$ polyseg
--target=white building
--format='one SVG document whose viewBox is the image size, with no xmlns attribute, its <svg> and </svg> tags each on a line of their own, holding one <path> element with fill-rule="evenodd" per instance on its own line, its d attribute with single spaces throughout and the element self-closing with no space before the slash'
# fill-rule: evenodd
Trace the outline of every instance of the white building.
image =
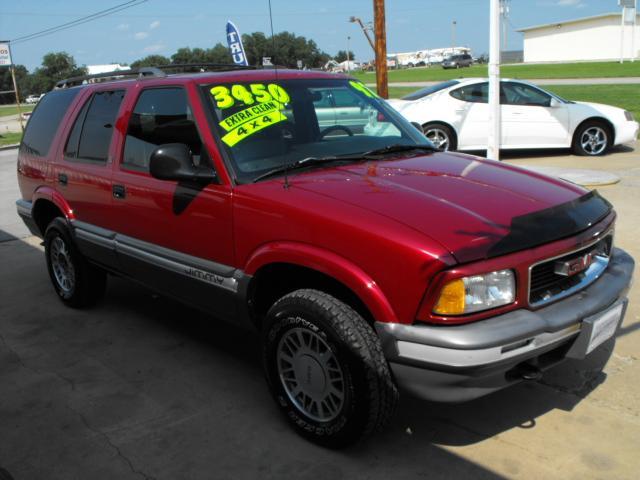
<svg viewBox="0 0 640 480">
<path fill-rule="evenodd" d="M 387 55 L 388 59 L 396 60 L 399 66 L 415 66 L 423 64 L 441 63 L 446 58 L 452 55 L 463 54 L 471 54 L 471 49 L 467 47 L 445 47 L 447 48 L 427 49 L 412 52 L 392 53 Z"/>
<path fill-rule="evenodd" d="M 524 34 L 524 62 L 532 62 L 595 61 L 604 60 L 615 60 L 620 58 L 621 50 L 621 13 L 611 13 L 561 22 L 529 27 L 518 30 Z M 624 28 L 624 45 L 623 52 L 624 58 L 628 59 L 632 57 L 637 58 L 640 45 L 640 25 L 635 26 L 627 25 Z M 632 47 L 632 37 L 635 33 L 635 46 Z"/>
<path fill-rule="evenodd" d="M 104 64 L 102 65 L 90 65 L 86 66 L 88 75 L 98 74 L 115 71 L 128 70 L 132 68 L 128 66 L 123 66 L 119 64 Z"/>
</svg>

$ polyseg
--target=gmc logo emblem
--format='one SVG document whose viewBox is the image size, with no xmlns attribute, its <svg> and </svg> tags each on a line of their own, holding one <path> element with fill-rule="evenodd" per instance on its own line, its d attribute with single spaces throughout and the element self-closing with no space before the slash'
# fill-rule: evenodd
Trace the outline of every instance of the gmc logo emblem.
<svg viewBox="0 0 640 480">
<path fill-rule="evenodd" d="M 554 273 L 558 275 L 565 276 L 572 276 L 577 274 L 589 268 L 589 267 L 593 262 L 593 253 L 589 253 L 571 260 L 563 261 L 559 261 L 555 262 L 554 269 Z"/>
</svg>

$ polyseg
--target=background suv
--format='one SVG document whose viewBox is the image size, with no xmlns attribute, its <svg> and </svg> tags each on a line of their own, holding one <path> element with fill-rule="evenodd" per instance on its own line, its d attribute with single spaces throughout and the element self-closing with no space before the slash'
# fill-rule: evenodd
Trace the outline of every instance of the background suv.
<svg viewBox="0 0 640 480">
<path fill-rule="evenodd" d="M 445 59 L 442 63 L 442 67 L 445 69 L 468 67 L 472 65 L 473 61 L 472 56 L 468 54 L 459 54 L 457 55 L 453 55 Z"/>
</svg>

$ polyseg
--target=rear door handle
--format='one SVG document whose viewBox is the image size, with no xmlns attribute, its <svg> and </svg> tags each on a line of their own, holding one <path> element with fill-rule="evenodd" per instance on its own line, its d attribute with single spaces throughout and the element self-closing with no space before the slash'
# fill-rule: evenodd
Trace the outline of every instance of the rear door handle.
<svg viewBox="0 0 640 480">
<path fill-rule="evenodd" d="M 63 186 L 68 184 L 68 177 L 66 174 L 62 173 L 61 172 L 58 176 L 58 182 Z"/>
<path fill-rule="evenodd" d="M 113 197 L 117 199 L 124 199 L 126 196 L 126 191 L 125 186 L 121 185 L 113 185 L 112 189 Z"/>
</svg>

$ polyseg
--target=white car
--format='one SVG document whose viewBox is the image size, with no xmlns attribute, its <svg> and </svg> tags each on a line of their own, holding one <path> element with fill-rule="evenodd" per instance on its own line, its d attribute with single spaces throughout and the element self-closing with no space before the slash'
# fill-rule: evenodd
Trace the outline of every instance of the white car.
<svg viewBox="0 0 640 480">
<path fill-rule="evenodd" d="M 37 95 L 33 94 L 28 96 L 27 96 L 25 100 L 25 103 L 30 104 L 36 104 L 44 95 L 45 94 Z"/>
<path fill-rule="evenodd" d="M 637 138 L 639 126 L 631 113 L 620 108 L 601 104 L 569 101 L 529 83 L 516 80 L 502 79 L 501 84 L 501 149 L 572 148 L 576 154 L 591 156 L 602 155 L 612 146 L 633 142 Z M 452 80 L 419 90 L 398 100 L 389 100 L 390 104 L 407 119 L 422 126 L 423 132 L 436 146 L 444 150 L 484 150 L 487 146 L 489 109 L 488 104 L 488 79 L 472 79 Z"/>
</svg>

